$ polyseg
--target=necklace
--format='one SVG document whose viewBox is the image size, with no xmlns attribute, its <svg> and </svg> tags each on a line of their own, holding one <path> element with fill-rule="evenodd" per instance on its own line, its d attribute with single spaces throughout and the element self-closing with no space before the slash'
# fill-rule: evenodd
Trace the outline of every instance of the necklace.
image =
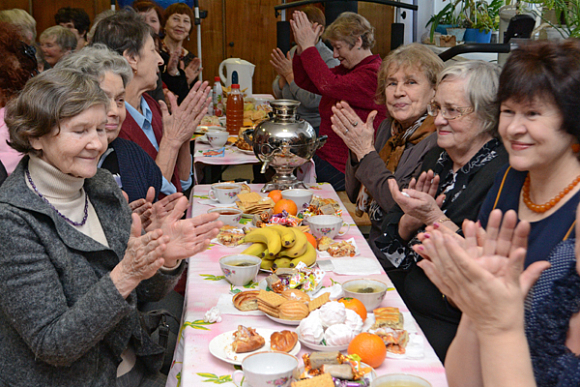
<svg viewBox="0 0 580 387">
<path fill-rule="evenodd" d="M 571 183 L 556 196 L 554 198 L 543 204 L 536 204 L 531 201 L 530 196 L 530 178 L 528 174 L 524 182 L 523 189 L 523 200 L 525 205 L 533 212 L 542 213 L 546 212 L 551 209 L 565 196 L 580 182 L 580 175 L 576 177 L 572 183 Z"/>
<path fill-rule="evenodd" d="M 79 227 L 83 226 L 86 222 L 88 217 L 88 197 L 85 192 L 84 216 L 81 222 L 76 222 L 70 219 L 64 215 L 56 208 L 39 192 L 32 179 L 28 169 L 26 169 L 25 172 L 28 180 L 36 194 L 38 194 L 41 199 L 61 217 L 68 222 L 74 226 Z"/>
</svg>

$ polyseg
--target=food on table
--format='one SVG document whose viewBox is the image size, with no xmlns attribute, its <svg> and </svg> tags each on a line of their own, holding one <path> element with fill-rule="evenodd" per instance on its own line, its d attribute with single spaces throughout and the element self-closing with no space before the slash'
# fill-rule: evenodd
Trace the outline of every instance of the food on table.
<svg viewBox="0 0 580 387">
<path fill-rule="evenodd" d="M 244 237 L 244 242 L 257 242 L 266 244 L 269 256 L 272 257 L 276 256 L 280 251 L 282 247 L 280 235 L 277 231 L 271 228 L 261 228 L 253 230 Z"/>
<path fill-rule="evenodd" d="M 307 266 L 311 266 L 316 262 L 317 254 L 315 248 L 308 242 L 306 242 L 307 247 L 305 253 L 292 259 L 283 257 L 278 259 L 274 260 L 274 267 L 286 268 L 289 267 L 296 267 L 299 263 L 303 263 Z"/>
<path fill-rule="evenodd" d="M 308 307 L 305 303 L 301 301 L 291 300 L 287 300 L 278 307 L 279 313 L 279 318 L 287 320 L 301 320 L 309 315 L 309 311 Z"/>
<path fill-rule="evenodd" d="M 301 379 L 311 378 L 313 380 L 320 375 L 328 375 L 334 378 L 334 383 L 341 380 L 363 380 L 365 375 L 371 372 L 372 368 L 362 366 L 361 361 L 355 359 L 352 357 L 346 356 L 336 351 L 334 352 L 314 352 L 310 355 L 306 354 L 303 355 L 304 371 L 300 376 Z M 362 386 L 368 386 L 366 379 Z M 335 385 L 344 385 L 346 384 L 338 383 Z M 362 384 L 355 384 L 359 386 Z"/>
<path fill-rule="evenodd" d="M 247 143 L 244 139 L 244 138 L 240 136 L 237 139 L 235 142 L 235 146 L 239 149 L 247 151 L 251 151 L 253 150 L 252 146 Z"/>
<path fill-rule="evenodd" d="M 209 115 L 207 115 L 203 117 L 200 123 L 200 125 L 205 126 L 221 126 L 219 119 L 220 118 L 214 115 L 212 116 Z"/>
<path fill-rule="evenodd" d="M 290 387 L 335 387 L 335 384 L 330 374 L 321 374 L 321 375 L 310 378 L 292 382 Z"/>
<path fill-rule="evenodd" d="M 276 293 L 282 293 L 285 289 L 286 291 L 286 286 L 282 281 L 276 274 L 269 275 L 266 279 L 267 286 L 271 289 Z"/>
<path fill-rule="evenodd" d="M 302 224 L 302 220 L 300 217 L 291 215 L 288 212 L 284 211 L 278 214 L 274 214 L 273 209 L 269 209 L 259 214 L 254 214 L 253 223 L 258 227 L 266 227 L 273 224 L 278 225 L 289 227 L 298 227 Z M 301 226 L 300 229 L 301 231 L 305 232 L 309 230 L 309 226 Z"/>
<path fill-rule="evenodd" d="M 315 237 L 311 234 L 307 232 L 303 233 L 306 235 L 308 242 L 312 244 L 314 248 L 317 248 L 318 244 L 318 243 Z"/>
<path fill-rule="evenodd" d="M 386 346 L 388 352 L 399 354 L 404 354 L 406 350 L 406 346 L 409 340 L 409 336 L 407 331 L 400 329 L 393 329 L 386 327 L 375 329 L 370 329 L 369 332 L 375 334 L 381 338 Z"/>
<path fill-rule="evenodd" d="M 346 309 L 346 318 L 344 324 L 345 324 L 353 331 L 354 335 L 356 335 L 362 332 L 364 321 L 355 311 L 348 309 Z"/>
<path fill-rule="evenodd" d="M 238 138 L 239 137 L 233 136 L 229 136 L 227 140 L 226 145 L 233 145 L 237 142 Z"/>
<path fill-rule="evenodd" d="M 403 316 L 396 307 L 381 307 L 383 308 L 378 308 L 373 311 L 375 318 L 375 324 L 370 328 L 375 329 L 382 327 L 388 327 L 394 329 L 403 329 L 404 325 L 404 321 Z"/>
<path fill-rule="evenodd" d="M 331 352 L 314 352 L 310 354 L 308 363 L 311 369 L 314 370 L 319 369 L 326 364 L 341 364 L 343 363 L 339 360 L 341 356 L 340 352 L 336 351 Z M 303 355 L 304 362 L 306 367 L 306 360 Z"/>
<path fill-rule="evenodd" d="M 280 199 L 276 204 L 273 209 L 273 214 L 279 214 L 283 212 L 281 211 L 286 211 L 287 213 L 291 215 L 296 216 L 298 212 L 298 209 L 294 201 L 293 201 L 289 199 Z"/>
<path fill-rule="evenodd" d="M 272 292 L 268 292 L 264 290 L 260 290 L 258 296 L 258 305 L 262 304 L 266 305 L 270 307 L 276 308 L 282 304 L 283 303 L 287 301 L 285 298 L 279 295 Z"/>
<path fill-rule="evenodd" d="M 295 346 L 298 341 L 298 336 L 295 332 L 287 331 L 289 330 L 284 330 L 280 332 L 275 332 L 271 335 L 270 340 L 270 346 L 272 350 L 286 352 L 290 352 Z"/>
<path fill-rule="evenodd" d="M 356 251 L 355 246 L 348 241 L 342 241 L 335 243 L 330 246 L 327 251 L 332 257 L 353 257 L 356 255 Z"/>
<path fill-rule="evenodd" d="M 321 367 L 322 374 L 328 374 L 332 377 L 347 380 L 353 380 L 354 376 L 352 368 L 349 364 L 326 364 Z"/>
<path fill-rule="evenodd" d="M 217 236 L 217 239 L 219 243 L 225 246 L 236 246 L 241 243 L 245 235 L 242 229 L 228 225 L 224 225 L 220 230 Z"/>
<path fill-rule="evenodd" d="M 259 349 L 265 345 L 265 339 L 261 336 L 252 328 L 239 325 L 237 331 L 233 333 L 234 339 L 232 344 L 232 348 L 234 352 L 238 353 L 242 353 L 249 352 Z"/>
<path fill-rule="evenodd" d="M 278 190 L 273 190 L 269 192 L 268 197 L 272 198 L 272 200 L 276 203 L 280 200 L 282 199 L 282 191 Z"/>
<path fill-rule="evenodd" d="M 238 194 L 238 200 L 236 203 L 238 207 L 242 211 L 247 214 L 258 214 L 263 212 L 269 209 L 273 208 L 275 203 L 269 197 L 263 198 L 257 193 L 253 192 Z"/>
<path fill-rule="evenodd" d="M 317 345 L 321 343 L 324 338 L 324 329 L 320 320 L 319 315 L 319 311 L 315 310 L 317 311 L 311 312 L 309 316 L 301 321 L 299 325 L 300 333 L 303 340 Z"/>
<path fill-rule="evenodd" d="M 330 301 L 330 295 L 327 291 L 321 295 L 313 300 L 309 302 L 309 309 L 311 312 L 319 308 L 323 305 Z"/>
<path fill-rule="evenodd" d="M 335 241 L 331 238 L 324 236 L 318 241 L 318 250 L 323 251 L 327 251 L 330 247 L 331 245 L 335 243 Z"/>
<path fill-rule="evenodd" d="M 375 368 L 379 367 L 385 360 L 387 349 L 382 339 L 377 335 L 365 332 L 364 332 L 357 335 L 350 343 L 347 350 L 349 355 L 357 354 L 361 359 L 361 361 Z"/>
<path fill-rule="evenodd" d="M 247 311 L 258 310 L 258 303 L 257 298 L 259 291 L 257 290 L 250 291 L 246 291 L 240 292 L 235 295 L 232 300 L 235 307 L 239 310 L 243 311 Z"/>
<path fill-rule="evenodd" d="M 304 303 L 309 303 L 310 301 L 310 296 L 309 296 L 305 293 L 304 292 L 297 289 L 287 289 L 280 293 L 283 297 L 289 300 L 298 300 Z"/>
<path fill-rule="evenodd" d="M 363 322 L 366 320 L 367 316 L 367 311 L 365 305 L 359 300 L 355 298 L 349 297 L 344 297 L 342 298 L 337 301 L 345 305 L 346 309 L 349 309 L 357 313 L 361 318 Z"/>
<path fill-rule="evenodd" d="M 324 334 L 324 338 L 328 346 L 340 346 L 349 344 L 354 337 L 354 333 L 347 325 L 343 323 L 344 324 L 335 324 L 327 328 Z"/>
<path fill-rule="evenodd" d="M 252 243 L 252 245 L 243 251 L 241 254 L 253 255 L 258 257 L 267 249 L 267 245 L 263 243 L 257 242 L 256 243 Z"/>
<path fill-rule="evenodd" d="M 342 211 L 340 205 L 337 201 L 331 198 L 322 198 L 315 195 L 311 200 L 310 204 L 306 210 L 303 214 L 304 218 L 311 216 L 320 215 L 333 215 L 342 216 Z"/>
<path fill-rule="evenodd" d="M 322 324 L 325 328 L 331 326 L 335 324 L 341 324 L 345 322 L 346 318 L 346 309 L 344 304 L 339 303 L 335 301 L 331 301 L 324 304 L 320 309 L 320 319 Z"/>
</svg>

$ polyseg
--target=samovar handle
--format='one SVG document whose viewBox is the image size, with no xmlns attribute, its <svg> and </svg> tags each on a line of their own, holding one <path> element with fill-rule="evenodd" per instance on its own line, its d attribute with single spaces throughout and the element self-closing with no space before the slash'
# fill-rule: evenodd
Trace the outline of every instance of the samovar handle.
<svg viewBox="0 0 580 387">
<path fill-rule="evenodd" d="M 327 134 L 322 136 L 320 136 L 317 140 L 316 150 L 320 149 L 323 145 L 324 146 L 328 138 Z"/>
<path fill-rule="evenodd" d="M 251 134 L 253 139 L 255 128 L 252 129 L 245 130 L 243 133 L 242 132 L 244 140 L 251 146 L 253 147 L 253 142 L 249 137 Z"/>
</svg>

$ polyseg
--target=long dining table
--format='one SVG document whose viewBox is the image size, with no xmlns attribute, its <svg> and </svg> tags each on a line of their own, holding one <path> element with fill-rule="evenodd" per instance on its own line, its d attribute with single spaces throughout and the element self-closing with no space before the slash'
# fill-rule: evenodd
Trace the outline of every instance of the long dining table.
<svg viewBox="0 0 580 387">
<path fill-rule="evenodd" d="M 251 327 L 278 330 L 288 329 L 293 331 L 296 327 L 280 324 L 268 318 L 260 312 L 238 312 L 231 304 L 232 291 L 238 290 L 259 289 L 258 283 L 266 277 L 268 273 L 260 273 L 256 281 L 242 287 L 235 287 L 225 280 L 218 261 L 222 256 L 240 253 L 249 245 L 243 245 L 232 248 L 213 243 L 206 251 L 189 258 L 188 275 L 186 289 L 184 311 L 176 349 L 166 386 L 171 387 L 198 386 L 217 384 L 228 386 L 238 386 L 231 377 L 234 371 L 240 368 L 219 359 L 211 353 L 209 348 L 211 340 L 224 333 L 236 330 L 239 324 Z M 391 306 L 398 307 L 405 317 L 405 327 L 416 336 L 422 349 L 412 358 L 393 358 L 388 352 L 386 360 L 375 370 L 377 375 L 396 373 L 407 373 L 421 377 L 430 382 L 433 387 L 447 387 L 447 382 L 443 366 L 378 262 L 371 249 L 330 184 L 314 184 L 309 186 L 316 196 L 335 199 L 341 206 L 343 219 L 350 227 L 346 235 L 338 239 L 354 239 L 360 254 L 355 257 L 360 262 L 367 262 L 366 267 L 359 270 L 374 270 L 374 274 L 346 273 L 338 269 L 341 258 L 331 259 L 336 263 L 333 271 L 327 271 L 322 285 L 326 287 L 352 279 L 364 277 L 377 279 L 387 283 L 389 289 L 380 307 Z M 207 202 L 210 185 L 196 185 L 192 191 L 187 217 L 198 216 L 213 207 Z M 204 317 L 209 309 L 217 306 L 221 313 L 221 321 L 212 323 L 204 321 Z M 303 345 L 297 356 L 301 360 L 303 354 L 313 352 Z M 260 192 L 262 185 L 249 185 L 253 192 Z M 329 259 L 319 257 L 319 261 Z"/>
</svg>

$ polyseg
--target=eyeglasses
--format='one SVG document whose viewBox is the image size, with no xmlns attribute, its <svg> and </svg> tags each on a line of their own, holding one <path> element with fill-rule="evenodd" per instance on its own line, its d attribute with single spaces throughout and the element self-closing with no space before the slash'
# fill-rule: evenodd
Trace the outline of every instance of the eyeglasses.
<svg viewBox="0 0 580 387">
<path fill-rule="evenodd" d="M 461 117 L 469 114 L 473 112 L 474 108 L 470 106 L 468 107 L 443 108 L 442 108 L 432 101 L 427 107 L 427 112 L 430 116 L 437 117 L 440 111 L 442 115 L 446 120 L 454 120 Z"/>
</svg>

